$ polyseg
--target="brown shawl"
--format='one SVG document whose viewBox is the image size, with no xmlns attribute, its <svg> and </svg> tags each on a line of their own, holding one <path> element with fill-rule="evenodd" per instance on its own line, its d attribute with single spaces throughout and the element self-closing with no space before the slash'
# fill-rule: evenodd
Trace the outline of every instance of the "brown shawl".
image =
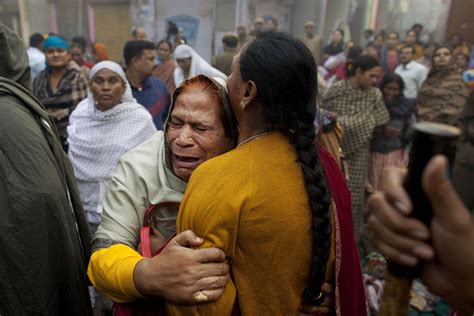
<svg viewBox="0 0 474 316">
<path fill-rule="evenodd" d="M 428 75 L 419 92 L 416 108 L 417 115 L 421 121 L 430 121 L 452 125 L 458 125 L 458 121 L 460 114 L 463 109 L 470 92 L 462 78 L 462 70 L 455 65 L 451 65 L 440 68 L 433 68 Z"/>
</svg>

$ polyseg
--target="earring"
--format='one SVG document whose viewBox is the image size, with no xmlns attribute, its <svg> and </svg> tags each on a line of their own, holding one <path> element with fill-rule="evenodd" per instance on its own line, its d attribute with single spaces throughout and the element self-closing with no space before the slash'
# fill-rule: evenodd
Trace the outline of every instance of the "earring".
<svg viewBox="0 0 474 316">
<path fill-rule="evenodd" d="M 246 105 L 243 100 L 240 102 L 240 105 L 243 110 L 244 108 L 245 110 Z"/>
</svg>

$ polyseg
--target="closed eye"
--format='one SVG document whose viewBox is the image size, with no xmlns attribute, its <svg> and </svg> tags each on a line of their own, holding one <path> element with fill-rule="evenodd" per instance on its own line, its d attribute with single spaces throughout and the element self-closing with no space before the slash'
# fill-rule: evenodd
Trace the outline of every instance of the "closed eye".
<svg viewBox="0 0 474 316">
<path fill-rule="evenodd" d="M 169 122 L 169 126 L 170 125 L 173 127 L 178 127 L 182 125 L 183 124 L 182 121 L 179 120 L 175 118 L 171 118 Z"/>
</svg>

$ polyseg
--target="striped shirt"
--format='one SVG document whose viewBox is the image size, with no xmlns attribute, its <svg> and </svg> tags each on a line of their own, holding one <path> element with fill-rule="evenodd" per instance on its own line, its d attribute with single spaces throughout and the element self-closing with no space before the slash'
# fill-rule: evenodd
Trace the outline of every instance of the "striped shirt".
<svg viewBox="0 0 474 316">
<path fill-rule="evenodd" d="M 78 103 L 87 97 L 87 81 L 76 64 L 71 62 L 65 74 L 59 83 L 55 92 L 52 91 L 49 80 L 50 74 L 50 70 L 46 69 L 40 72 L 33 82 L 33 93 L 45 107 L 49 114 L 53 119 L 56 124 L 63 149 L 67 151 L 67 129 L 70 114 L 74 110 Z"/>
</svg>

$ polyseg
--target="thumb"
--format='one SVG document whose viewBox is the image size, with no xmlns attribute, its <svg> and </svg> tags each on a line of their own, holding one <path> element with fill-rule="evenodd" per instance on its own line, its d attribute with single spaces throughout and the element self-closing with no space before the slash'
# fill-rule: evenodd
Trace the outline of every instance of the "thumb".
<svg viewBox="0 0 474 316">
<path fill-rule="evenodd" d="M 431 159 L 423 173 L 422 180 L 423 187 L 432 204 L 433 208 L 434 214 L 440 224 L 450 230 L 459 228 L 470 222 L 470 215 L 457 194 L 447 176 L 447 168 L 448 162 L 445 156 L 438 155 Z"/>
<path fill-rule="evenodd" d="M 191 230 L 187 230 L 185 231 L 180 233 L 176 236 L 173 238 L 172 242 L 175 244 L 185 247 L 195 247 L 200 246 L 203 242 L 204 241 L 202 238 L 198 237 Z"/>
</svg>

